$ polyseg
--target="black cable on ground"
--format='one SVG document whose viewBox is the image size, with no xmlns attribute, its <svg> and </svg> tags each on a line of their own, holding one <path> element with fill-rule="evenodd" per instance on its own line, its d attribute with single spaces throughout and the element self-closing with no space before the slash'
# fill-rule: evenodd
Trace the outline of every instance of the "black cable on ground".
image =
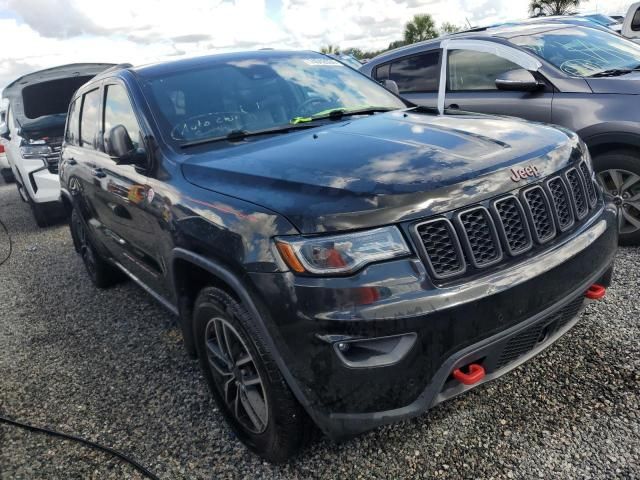
<svg viewBox="0 0 640 480">
<path fill-rule="evenodd" d="M 159 480 L 159 477 L 134 459 L 112 448 L 105 446 L 99 444 L 83 438 L 42 427 L 38 427 L 20 422 L 6 417 L 0 416 L 0 423 L 3 423 L 21 428 L 30 431 L 49 435 L 80 443 L 84 445 L 111 455 L 129 464 L 145 476 L 153 480 Z"/>
<path fill-rule="evenodd" d="M 13 244 L 12 238 L 6 226 L 2 221 L 0 218 L 0 226 L 2 226 L 9 241 L 9 250 L 5 258 L 0 261 L 0 266 L 1 266 L 10 258 L 12 254 Z"/>
</svg>

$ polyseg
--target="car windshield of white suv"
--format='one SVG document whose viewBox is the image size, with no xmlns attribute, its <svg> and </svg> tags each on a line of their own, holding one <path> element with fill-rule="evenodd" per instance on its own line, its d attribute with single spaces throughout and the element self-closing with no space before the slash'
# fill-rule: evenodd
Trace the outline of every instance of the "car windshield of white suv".
<svg viewBox="0 0 640 480">
<path fill-rule="evenodd" d="M 159 114 L 159 121 L 172 141 L 182 146 L 218 140 L 241 138 L 251 135 L 267 134 L 311 127 L 331 119 L 357 115 L 367 115 L 407 107 L 402 101 L 378 84 L 336 60 L 314 53 L 284 54 L 273 53 L 273 55 L 261 54 L 247 58 L 215 60 L 197 65 L 193 68 L 159 75 L 148 79 L 145 86 Z"/>
<path fill-rule="evenodd" d="M 640 46 L 628 40 L 611 33 L 589 28 L 563 28 L 531 35 L 514 37 L 510 39 L 512 43 L 529 50 L 546 60 L 570 76 L 583 77 L 595 77 L 618 76 L 630 73 L 640 68 Z"/>
</svg>

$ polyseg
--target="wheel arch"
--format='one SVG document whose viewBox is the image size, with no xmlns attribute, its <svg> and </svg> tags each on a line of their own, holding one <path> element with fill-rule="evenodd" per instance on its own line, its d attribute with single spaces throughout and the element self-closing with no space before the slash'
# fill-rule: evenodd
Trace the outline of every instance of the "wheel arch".
<svg viewBox="0 0 640 480">
<path fill-rule="evenodd" d="M 285 363 L 278 350 L 264 320 L 268 313 L 247 285 L 240 279 L 238 274 L 221 262 L 179 247 L 172 250 L 172 269 L 173 283 L 180 313 L 179 320 L 185 342 L 186 347 L 190 354 L 195 355 L 195 342 L 193 330 L 192 313 L 193 304 L 198 293 L 194 287 L 210 285 L 220 288 L 244 305 L 255 320 L 262 338 L 267 345 L 280 371 L 296 398 L 310 415 L 315 419 L 311 403 L 304 394 Z"/>
<path fill-rule="evenodd" d="M 638 133 L 624 131 L 591 133 L 587 131 L 579 133 L 580 135 L 589 148 L 590 154 L 594 157 L 606 152 L 621 150 L 633 152 L 640 158 L 640 132 Z"/>
</svg>

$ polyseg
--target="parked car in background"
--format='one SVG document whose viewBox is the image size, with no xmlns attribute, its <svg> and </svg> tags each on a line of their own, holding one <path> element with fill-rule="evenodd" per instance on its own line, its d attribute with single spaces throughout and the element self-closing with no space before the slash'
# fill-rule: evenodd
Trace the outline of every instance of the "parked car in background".
<svg viewBox="0 0 640 480">
<path fill-rule="evenodd" d="M 622 244 L 640 244 L 640 70 L 640 46 L 615 34 L 575 25 L 534 23 L 520 26 L 504 26 L 461 33 L 408 46 L 382 54 L 362 67 L 361 71 L 379 81 L 392 80 L 397 84 L 401 95 L 415 104 L 433 107 L 517 116 L 530 120 L 558 124 L 577 132 L 589 147 L 600 182 L 620 207 L 620 239 Z"/>
<path fill-rule="evenodd" d="M 636 2 L 631 5 L 628 10 L 625 17 L 622 25 L 621 34 L 627 38 L 631 39 L 635 42 L 640 42 L 640 2 Z"/>
<path fill-rule="evenodd" d="M 330 438 L 339 439 L 412 416 L 484 382 L 499 377 L 547 347 L 574 325 L 585 298 L 601 297 L 610 280 L 618 238 L 616 210 L 597 185 L 587 148 L 573 132 L 518 119 L 416 108 L 344 64 L 318 53 L 267 50 L 179 60 L 149 66 L 114 69 L 85 84 L 72 99 L 60 164 L 63 200 L 70 213 L 72 237 L 92 281 L 103 288 L 127 274 L 177 316 L 189 351 L 198 355 L 204 375 L 224 417 L 246 446 L 271 461 L 283 461 L 296 452 L 310 435 L 313 420 Z"/>
<path fill-rule="evenodd" d="M 0 174 L 6 183 L 11 183 L 14 181 L 14 177 L 6 156 L 4 144 L 0 141 Z"/>
<path fill-rule="evenodd" d="M 69 102 L 75 91 L 94 76 L 113 64 L 102 64 L 84 63 L 60 66 L 25 75 L 10 83 L 2 92 L 3 101 L 7 102 L 6 116 L 0 127 L 0 135 L 4 140 L 4 148 L 22 199 L 30 205 L 37 224 L 42 227 L 47 225 L 52 217 L 62 210 L 60 200 L 60 186 L 58 172 L 59 156 Z"/>
</svg>

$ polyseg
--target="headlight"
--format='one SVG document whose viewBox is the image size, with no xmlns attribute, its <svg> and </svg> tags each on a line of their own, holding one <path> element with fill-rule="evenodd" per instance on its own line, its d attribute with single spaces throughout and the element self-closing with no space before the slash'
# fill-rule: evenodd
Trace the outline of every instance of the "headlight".
<svg viewBox="0 0 640 480">
<path fill-rule="evenodd" d="M 385 227 L 372 230 L 354 233 L 309 238 L 291 237 L 280 237 L 276 239 L 276 247 L 289 267 L 296 272 L 323 275 L 338 274 L 351 272 L 369 263 L 407 255 L 410 251 L 399 230 L 395 227 Z"/>
<path fill-rule="evenodd" d="M 21 155 L 24 159 L 38 159 L 52 152 L 48 145 L 24 145 L 20 147 Z"/>
</svg>

